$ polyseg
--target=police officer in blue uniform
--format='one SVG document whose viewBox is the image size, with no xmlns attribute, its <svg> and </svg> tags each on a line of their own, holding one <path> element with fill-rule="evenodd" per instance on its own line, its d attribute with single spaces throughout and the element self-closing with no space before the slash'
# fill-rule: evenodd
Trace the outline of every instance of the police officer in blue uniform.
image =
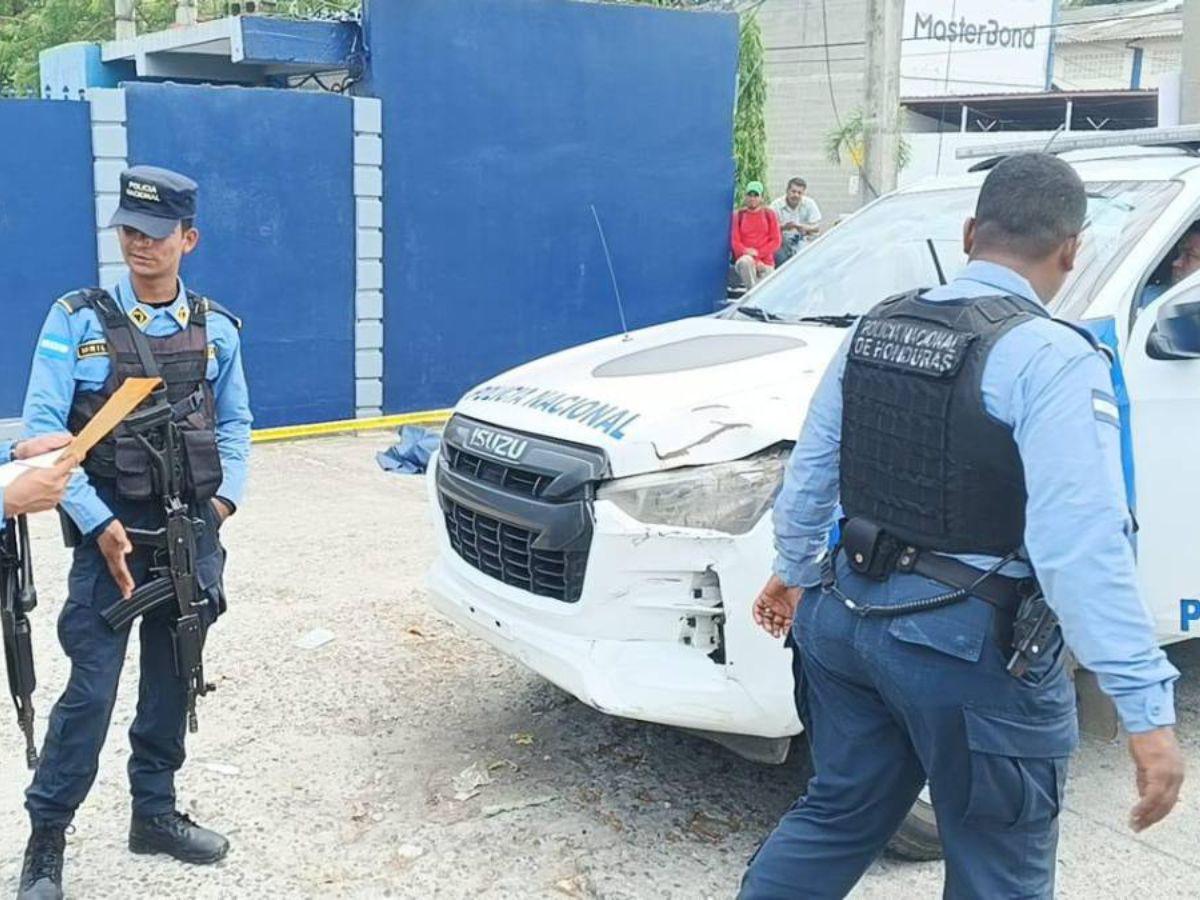
<svg viewBox="0 0 1200 900">
<path fill-rule="evenodd" d="M 1177 799 L 1184 768 L 1173 731 L 1175 670 L 1156 643 L 1152 624 L 1139 598 L 1120 458 L 1120 428 L 1106 361 L 1084 335 L 1044 311 L 1072 268 L 1088 206 L 1083 184 L 1066 162 L 1032 153 L 1006 159 L 989 172 L 963 240 L 970 262 L 953 284 L 886 300 L 861 320 L 815 394 L 775 509 L 777 563 L 753 610 L 756 622 L 778 637 L 790 629 L 799 659 L 801 712 L 809 734 L 815 773 L 804 796 L 787 812 L 753 859 L 742 883 L 742 900 L 844 897 L 880 853 L 928 781 L 945 853 L 947 898 L 1045 898 L 1053 895 L 1058 825 L 1069 756 L 1078 742 L 1074 690 L 1065 665 L 1065 643 L 1114 701 L 1127 731 L 1140 795 L 1130 825 L 1140 831 L 1167 815 Z M 1010 671 L 1015 620 L 1037 606 L 1038 584 L 1062 629 Z M 837 552 L 825 552 L 839 500 L 844 514 Z"/>
<path fill-rule="evenodd" d="M 189 178 L 165 169 L 138 165 L 121 174 L 119 207 L 112 218 L 128 270 L 112 292 L 91 289 L 64 296 L 51 307 L 35 351 L 24 411 L 24 425 L 30 437 L 65 430 L 78 431 L 125 379 L 159 370 L 185 448 L 190 510 L 205 523 L 197 540 L 195 570 L 212 621 L 224 604 L 222 581 L 224 555 L 216 531 L 243 499 L 251 421 L 239 339 L 240 322 L 217 303 L 186 289 L 179 277 L 181 260 L 196 247 L 197 185 Z M 83 473 L 72 480 L 60 507 L 74 555 L 58 634 L 72 665 L 67 688 L 51 713 L 40 763 L 25 799 L 33 830 L 26 849 L 19 896 L 28 900 L 60 897 L 66 830 L 93 783 L 113 707 L 130 629 L 111 630 L 99 613 L 149 579 L 153 549 L 133 544 L 126 529 L 161 529 L 164 505 L 154 492 L 150 457 L 121 426 L 89 454 Z M 194 865 L 222 860 L 230 846 L 224 837 L 199 826 L 175 809 L 174 774 L 183 765 L 187 691 L 174 666 L 170 608 L 146 613 L 140 624 L 141 680 L 128 769 L 132 795 L 131 852 L 167 854 Z"/>
</svg>

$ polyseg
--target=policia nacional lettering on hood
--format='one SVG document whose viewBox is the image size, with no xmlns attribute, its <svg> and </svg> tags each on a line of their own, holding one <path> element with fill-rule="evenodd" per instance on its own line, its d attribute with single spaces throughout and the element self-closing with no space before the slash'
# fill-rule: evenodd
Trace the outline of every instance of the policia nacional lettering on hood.
<svg viewBox="0 0 1200 900">
<path fill-rule="evenodd" d="M 618 406 L 576 394 L 527 386 L 483 385 L 465 396 L 464 401 L 493 402 L 543 411 L 553 416 L 579 422 L 590 428 L 600 431 L 615 440 L 622 440 L 625 436 L 624 430 L 641 415 Z"/>
</svg>

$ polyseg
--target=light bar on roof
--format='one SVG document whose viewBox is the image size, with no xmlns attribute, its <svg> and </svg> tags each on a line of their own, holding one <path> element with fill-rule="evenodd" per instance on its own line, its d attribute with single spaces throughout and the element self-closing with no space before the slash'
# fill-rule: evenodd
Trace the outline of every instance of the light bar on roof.
<svg viewBox="0 0 1200 900">
<path fill-rule="evenodd" d="M 1189 144 L 1200 144 L 1200 125 L 1083 133 L 1071 132 L 1060 132 L 1054 138 L 1048 137 L 1036 140 L 1026 140 L 959 148 L 956 153 L 957 159 L 977 159 L 1032 152 L 1060 153 L 1069 151 L 1105 148 Z"/>
</svg>

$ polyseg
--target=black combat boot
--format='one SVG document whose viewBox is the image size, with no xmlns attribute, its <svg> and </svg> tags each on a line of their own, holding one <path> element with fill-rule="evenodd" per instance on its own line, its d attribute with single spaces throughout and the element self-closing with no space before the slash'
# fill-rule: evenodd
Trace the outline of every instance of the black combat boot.
<svg viewBox="0 0 1200 900">
<path fill-rule="evenodd" d="M 43 826 L 34 828 L 26 848 L 23 868 L 19 884 L 18 900 L 63 900 L 62 884 L 63 859 L 65 846 L 65 829 L 61 827 Z"/>
<path fill-rule="evenodd" d="M 129 849 L 136 854 L 166 854 L 184 862 L 200 865 L 216 863 L 225 857 L 229 849 L 229 840 L 215 832 L 198 826 L 186 814 L 172 812 L 148 818 L 133 817 L 129 841 Z"/>
</svg>

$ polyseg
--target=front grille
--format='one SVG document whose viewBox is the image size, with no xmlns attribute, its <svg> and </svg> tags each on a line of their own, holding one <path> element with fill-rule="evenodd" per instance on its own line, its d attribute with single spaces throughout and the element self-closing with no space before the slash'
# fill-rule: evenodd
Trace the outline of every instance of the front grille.
<svg viewBox="0 0 1200 900">
<path fill-rule="evenodd" d="M 604 451 L 503 428 L 456 414 L 445 426 L 436 480 L 451 549 L 469 565 L 497 581 L 534 595 L 574 604 L 581 597 L 590 548 L 594 523 L 592 504 L 595 485 L 611 475 Z M 503 453 L 489 452 L 494 447 L 505 448 Z"/>
<path fill-rule="evenodd" d="M 546 486 L 553 480 L 551 476 L 488 459 L 451 445 L 447 445 L 446 458 L 451 470 L 478 481 L 482 481 L 523 496 L 540 497 Z"/>
<path fill-rule="evenodd" d="M 586 554 L 534 549 L 533 545 L 539 535 L 531 531 L 499 520 L 462 506 L 443 494 L 441 499 L 449 540 L 455 552 L 473 567 L 506 584 L 535 594 L 569 602 L 577 601 L 581 591 Z"/>
</svg>

